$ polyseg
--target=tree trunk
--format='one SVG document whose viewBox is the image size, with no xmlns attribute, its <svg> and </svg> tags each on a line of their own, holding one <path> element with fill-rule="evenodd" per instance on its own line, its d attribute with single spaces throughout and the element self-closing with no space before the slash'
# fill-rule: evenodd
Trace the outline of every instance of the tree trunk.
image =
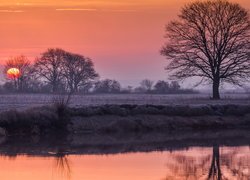
<svg viewBox="0 0 250 180">
<path fill-rule="evenodd" d="M 14 78 L 14 89 L 16 93 L 18 90 L 17 80 L 18 79 Z"/>
<path fill-rule="evenodd" d="M 52 85 L 52 92 L 54 93 L 58 92 L 58 85 L 55 81 Z"/>
<path fill-rule="evenodd" d="M 219 79 L 216 78 L 213 82 L 213 99 L 220 99 L 220 94 L 219 90 L 220 84 L 220 79 L 218 78 Z"/>
</svg>

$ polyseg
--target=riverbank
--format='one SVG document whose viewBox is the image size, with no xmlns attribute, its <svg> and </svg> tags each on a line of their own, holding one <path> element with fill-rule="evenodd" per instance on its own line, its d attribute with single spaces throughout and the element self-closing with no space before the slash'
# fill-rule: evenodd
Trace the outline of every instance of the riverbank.
<svg viewBox="0 0 250 180">
<path fill-rule="evenodd" d="M 75 108 L 60 106 L 48 106 L 33 108 L 23 111 L 12 110 L 0 113 L 0 134 L 9 136 L 16 135 L 25 135 L 36 134 L 41 135 L 51 133 L 67 133 L 71 134 L 84 133 L 113 133 L 146 132 L 151 132 L 158 131 L 167 132 L 185 130 L 197 131 L 198 130 L 210 130 L 215 129 L 219 130 L 232 129 L 250 129 L 250 105 L 210 105 L 196 106 L 180 105 L 176 106 L 152 105 L 112 105 L 90 106 Z"/>
<path fill-rule="evenodd" d="M 79 134 L 70 134 L 66 135 L 64 134 L 37 136 L 39 135 L 26 136 L 22 136 L 0 137 L 0 156 L 7 156 L 11 157 L 19 155 L 39 156 L 48 157 L 53 156 L 58 157 L 68 155 L 80 155 L 95 154 L 95 155 L 127 153 L 143 152 L 162 151 L 172 151 L 186 149 L 194 147 L 203 147 L 226 146 L 228 147 L 233 146 L 249 146 L 250 138 L 249 131 L 239 130 L 225 130 L 213 131 L 215 130 L 205 131 L 204 130 L 195 132 L 189 131 L 159 132 L 135 133 L 128 133 L 104 134 L 100 133 L 86 134 L 87 133 Z"/>
</svg>

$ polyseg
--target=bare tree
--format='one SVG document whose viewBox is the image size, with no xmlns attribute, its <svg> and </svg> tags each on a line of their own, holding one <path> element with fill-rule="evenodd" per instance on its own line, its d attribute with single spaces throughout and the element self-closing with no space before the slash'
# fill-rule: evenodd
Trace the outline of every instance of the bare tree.
<svg viewBox="0 0 250 180">
<path fill-rule="evenodd" d="M 154 82 L 148 79 L 145 79 L 141 81 L 140 84 L 141 88 L 146 92 L 150 92 L 152 89 Z"/>
<path fill-rule="evenodd" d="M 185 6 L 182 10 L 179 16 L 179 20 L 170 22 L 166 27 L 166 35 L 167 41 L 161 51 L 162 55 L 166 56 L 170 63 L 166 68 L 167 70 L 172 72 L 171 76 L 180 79 L 185 79 L 191 77 L 200 77 L 202 82 L 207 81 L 213 84 L 213 99 L 219 99 L 220 97 L 219 88 L 222 82 L 225 82 L 240 85 L 250 77 L 250 58 L 249 54 L 250 44 L 250 24 L 248 11 L 236 3 L 231 3 L 226 0 L 207 0 L 205 1 L 196 1 Z"/>
<path fill-rule="evenodd" d="M 41 54 L 43 55 L 41 57 L 36 59 L 35 64 L 37 74 L 42 78 L 45 79 L 46 82 L 52 86 L 52 92 L 57 92 L 59 89 L 60 84 L 61 84 L 63 79 L 62 64 L 64 61 L 65 54 L 66 52 L 64 50 L 56 48 L 57 49 L 49 49 L 45 52 Z"/>
<path fill-rule="evenodd" d="M 177 81 L 172 81 L 170 84 L 170 88 L 172 91 L 176 91 L 180 90 L 181 86 L 180 85 Z"/>
<path fill-rule="evenodd" d="M 168 93 L 170 89 L 170 86 L 168 82 L 161 80 L 160 80 L 155 84 L 154 89 L 156 93 L 161 93 L 159 94 L 163 93 L 161 94 Z"/>
<path fill-rule="evenodd" d="M 115 80 L 107 79 L 103 80 L 102 80 L 95 83 L 94 90 L 95 93 L 120 93 L 121 91 L 121 86 L 119 82 Z"/>
<path fill-rule="evenodd" d="M 84 94 L 86 94 L 90 93 L 94 86 L 95 82 L 96 81 L 90 81 L 86 83 L 83 84 L 85 85 L 81 85 L 78 91 Z"/>
<path fill-rule="evenodd" d="M 89 58 L 85 58 L 84 56 L 76 54 L 68 53 L 66 53 L 65 56 L 64 61 L 62 66 L 63 74 L 67 83 L 67 85 L 71 93 L 76 92 L 78 91 L 80 87 L 85 87 L 90 84 L 91 81 L 98 77 L 98 75 L 95 70 L 93 62 Z"/>
<path fill-rule="evenodd" d="M 15 68 L 19 70 L 20 71 L 20 75 L 17 77 L 10 80 L 12 80 L 14 84 L 15 90 L 19 91 L 23 91 L 24 90 L 24 86 L 27 85 L 29 79 L 31 78 L 32 68 L 31 64 L 27 57 L 20 55 L 21 56 L 12 57 L 8 59 L 4 67 L 4 73 L 6 74 L 9 68 Z"/>
</svg>

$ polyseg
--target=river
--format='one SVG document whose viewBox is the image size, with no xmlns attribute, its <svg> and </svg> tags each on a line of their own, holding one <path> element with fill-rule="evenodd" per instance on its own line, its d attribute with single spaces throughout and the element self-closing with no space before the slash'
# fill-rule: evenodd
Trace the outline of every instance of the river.
<svg viewBox="0 0 250 180">
<path fill-rule="evenodd" d="M 147 152 L 125 153 L 102 155 L 96 154 L 80 154 L 57 152 L 48 152 L 48 156 L 30 155 L 2 155 L 0 158 L 0 179 L 3 180 L 85 180 L 169 180 L 182 180 L 211 179 L 250 180 L 250 146 L 228 147 L 223 147 L 215 146 L 213 147 L 193 147 L 176 150 L 157 151 Z"/>
</svg>

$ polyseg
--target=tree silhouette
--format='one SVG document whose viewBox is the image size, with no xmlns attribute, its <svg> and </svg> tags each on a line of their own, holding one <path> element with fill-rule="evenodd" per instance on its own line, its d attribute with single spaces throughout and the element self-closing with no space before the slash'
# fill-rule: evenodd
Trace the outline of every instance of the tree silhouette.
<svg viewBox="0 0 250 180">
<path fill-rule="evenodd" d="M 248 153 L 249 153 L 249 149 L 242 154 L 244 147 L 235 147 L 225 148 L 226 151 L 221 150 L 219 144 L 215 143 L 212 148 L 212 152 L 210 155 L 204 154 L 196 159 L 195 156 L 190 156 L 182 152 L 177 154 L 173 155 L 171 161 L 168 161 L 167 165 L 171 172 L 163 180 L 172 179 L 197 179 L 218 180 L 240 179 L 244 180 L 250 178 L 250 174 L 248 172 L 249 168 L 249 162 L 250 164 Z"/>
<path fill-rule="evenodd" d="M 115 80 L 108 79 L 104 79 L 104 80 L 97 81 L 95 84 L 94 88 L 94 92 L 97 93 L 120 93 L 121 91 L 121 86 L 119 82 Z"/>
<path fill-rule="evenodd" d="M 145 79 L 140 82 L 140 86 L 144 92 L 150 92 L 152 89 L 154 82 L 148 79 Z"/>
<path fill-rule="evenodd" d="M 85 87 L 93 80 L 98 77 L 98 75 L 95 70 L 93 62 L 89 58 L 85 58 L 84 56 L 76 54 L 68 53 L 68 51 L 65 55 L 64 61 L 62 67 L 63 75 L 67 83 L 67 85 L 71 93 L 75 92 L 79 92 L 78 91 L 80 87 Z"/>
<path fill-rule="evenodd" d="M 219 146 L 215 145 L 213 148 L 213 152 L 211 165 L 209 170 L 208 179 L 209 180 L 222 180 L 222 173 L 220 165 L 220 155 Z"/>
<path fill-rule="evenodd" d="M 32 78 L 31 75 L 33 70 L 30 62 L 26 56 L 20 55 L 21 56 L 12 57 L 8 59 L 4 67 L 4 73 L 5 75 L 8 70 L 8 69 L 13 68 L 17 68 L 20 72 L 20 76 L 12 79 L 13 83 L 14 81 L 14 86 L 15 90 L 19 91 L 23 91 L 24 90 L 24 86 L 27 85 L 28 81 Z"/>
<path fill-rule="evenodd" d="M 72 179 L 71 178 L 71 174 L 72 174 L 70 161 L 69 161 L 67 156 L 62 152 L 60 150 L 56 153 L 55 158 L 55 166 L 54 164 L 55 169 L 59 176 L 64 177 L 68 180 Z"/>
<path fill-rule="evenodd" d="M 169 83 L 165 81 L 160 80 L 154 85 L 154 89 L 156 93 L 164 93 L 162 94 L 169 92 L 170 88 L 170 87 Z"/>
<path fill-rule="evenodd" d="M 65 53 L 67 53 L 64 50 L 60 49 L 56 48 L 58 49 L 49 49 L 45 52 L 41 54 L 43 55 L 41 57 L 36 59 L 35 64 L 37 74 L 52 86 L 52 92 L 56 93 L 59 89 L 59 86 L 62 81 L 63 77 L 62 68 L 62 64 L 64 60 Z"/>
<path fill-rule="evenodd" d="M 191 77 L 199 77 L 201 82 L 208 82 L 213 84 L 213 99 L 220 99 L 219 89 L 222 82 L 241 85 L 250 77 L 250 31 L 250 24 L 248 11 L 236 3 L 231 3 L 225 0 L 207 0 L 205 1 L 196 1 L 185 6 L 182 10 L 179 16 L 179 20 L 170 22 L 166 27 L 166 35 L 167 41 L 161 50 L 161 54 L 167 58 L 170 62 L 166 69 L 167 71 L 171 72 L 171 78 L 184 79 Z"/>
</svg>

